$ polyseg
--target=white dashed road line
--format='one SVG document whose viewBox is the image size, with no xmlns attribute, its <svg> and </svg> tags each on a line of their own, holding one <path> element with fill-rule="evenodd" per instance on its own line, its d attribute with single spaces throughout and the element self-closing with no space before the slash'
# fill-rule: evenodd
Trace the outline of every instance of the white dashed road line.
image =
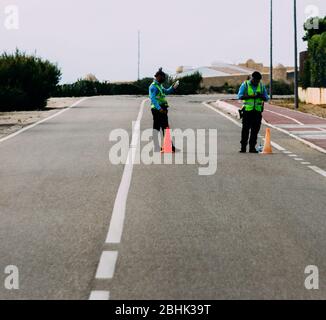
<svg viewBox="0 0 326 320">
<path fill-rule="evenodd" d="M 145 104 L 148 99 L 147 99 L 142 102 L 138 116 L 135 124 L 133 130 L 132 140 L 128 155 L 127 162 L 125 166 L 122 178 L 115 201 L 108 234 L 106 240 L 106 244 L 116 244 L 120 243 L 122 235 L 124 221 L 125 217 L 126 205 L 130 186 L 132 177 L 134 161 L 136 153 L 136 147 L 138 143 L 140 131 L 140 124 L 143 114 Z"/>
<path fill-rule="evenodd" d="M 145 104 L 149 99 L 144 99 L 141 104 L 137 119 L 133 126 L 132 139 L 129 149 L 127 161 L 125 165 L 122 177 L 115 201 L 108 232 L 106 240 L 106 244 L 119 244 L 121 240 L 125 218 L 126 206 L 133 172 L 133 168 L 138 144 L 140 137 L 140 125 L 143 115 Z M 103 251 L 100 259 L 95 278 L 98 280 L 103 280 L 112 279 L 114 275 L 118 255 L 118 251 Z M 99 291 L 93 290 L 90 295 L 89 300 L 110 300 L 110 295 L 109 291 Z"/>
<path fill-rule="evenodd" d="M 89 300 L 102 301 L 102 300 L 105 301 L 110 299 L 110 295 L 109 291 L 92 291 L 90 295 Z"/>
<path fill-rule="evenodd" d="M 117 261 L 118 253 L 117 251 L 103 251 L 99 263 L 96 274 L 96 279 L 101 279 L 99 280 L 108 279 L 112 279 L 114 274 L 116 262 Z"/>
</svg>

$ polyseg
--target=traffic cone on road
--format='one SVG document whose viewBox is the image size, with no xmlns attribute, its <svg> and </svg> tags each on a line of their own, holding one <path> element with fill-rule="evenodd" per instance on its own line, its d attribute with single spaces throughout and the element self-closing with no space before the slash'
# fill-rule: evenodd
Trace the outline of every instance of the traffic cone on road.
<svg viewBox="0 0 326 320">
<path fill-rule="evenodd" d="M 262 154 L 271 154 L 273 153 L 271 143 L 271 133 L 270 128 L 267 128 L 266 131 L 265 141 L 264 148 Z"/>
<path fill-rule="evenodd" d="M 172 144 L 171 133 L 170 128 L 166 128 L 164 138 L 163 147 L 161 152 L 164 153 L 173 153 L 173 148 Z"/>
</svg>

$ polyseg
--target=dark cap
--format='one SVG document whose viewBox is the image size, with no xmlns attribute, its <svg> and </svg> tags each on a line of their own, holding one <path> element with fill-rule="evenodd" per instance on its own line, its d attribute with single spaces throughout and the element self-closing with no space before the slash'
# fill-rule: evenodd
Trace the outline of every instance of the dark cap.
<svg viewBox="0 0 326 320">
<path fill-rule="evenodd" d="M 256 71 L 252 74 L 252 78 L 258 80 L 262 80 L 262 74 L 260 72 Z"/>
</svg>

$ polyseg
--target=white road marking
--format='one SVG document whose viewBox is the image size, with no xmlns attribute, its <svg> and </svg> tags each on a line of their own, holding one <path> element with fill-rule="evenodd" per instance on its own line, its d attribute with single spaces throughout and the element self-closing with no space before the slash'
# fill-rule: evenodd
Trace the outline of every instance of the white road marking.
<svg viewBox="0 0 326 320">
<path fill-rule="evenodd" d="M 11 134 L 0 139 L 0 143 L 10 139 L 28 130 L 33 128 L 38 125 L 54 118 L 58 116 L 72 108 L 75 107 L 87 99 L 89 98 L 87 97 L 82 99 L 81 99 L 69 107 L 62 110 L 54 114 L 35 123 L 27 126 Z"/>
<path fill-rule="evenodd" d="M 281 146 L 274 142 L 271 142 L 271 145 L 278 150 L 283 152 L 286 151 L 285 148 L 281 147 Z"/>
<path fill-rule="evenodd" d="M 311 135 L 301 135 L 300 137 L 304 139 L 319 140 L 324 140 L 326 139 L 326 135 L 315 135 L 309 134 Z"/>
<path fill-rule="evenodd" d="M 320 136 L 326 138 L 326 131 L 318 131 L 314 130 L 316 131 L 306 130 L 308 131 L 291 131 L 291 133 L 299 136 Z"/>
<path fill-rule="evenodd" d="M 286 129 L 290 129 L 305 128 L 314 128 L 319 129 L 326 128 L 326 124 L 313 124 L 307 125 L 309 124 L 302 125 L 284 124 L 278 124 L 277 127 Z"/>
<path fill-rule="evenodd" d="M 326 149 L 320 147 L 313 143 L 301 138 L 282 128 L 284 126 L 291 126 L 289 125 L 273 125 L 267 122 L 263 119 L 263 124 L 269 127 L 279 131 L 301 142 L 318 151 L 324 153 L 326 153 Z M 232 107 L 235 110 L 233 114 L 237 113 L 238 108 L 228 103 L 226 103 L 222 101 L 225 105 L 230 105 L 230 111 Z M 209 105 L 205 101 L 204 105 L 217 112 L 224 116 L 225 116 L 225 114 L 221 113 Z M 233 118 L 232 120 L 227 116 L 225 117 L 235 123 L 236 122 Z M 221 101 L 218 100 L 216 103 L 218 106 Z M 318 125 L 317 129 L 318 128 L 322 127 L 325 125 Z M 300 126 L 305 127 L 305 125 L 300 123 Z M 313 116 L 319 119 L 323 119 L 322 118 L 315 116 Z M 314 125 L 309 125 L 309 127 L 314 127 Z M 237 123 L 237 125 L 241 127 L 242 126 Z M 298 124 L 294 126 L 298 127 Z"/>
<path fill-rule="evenodd" d="M 114 274 L 116 262 L 117 261 L 118 253 L 117 251 L 103 251 L 99 263 L 96 274 L 96 279 L 112 279 Z"/>
<path fill-rule="evenodd" d="M 309 166 L 310 169 L 323 176 L 326 177 L 326 171 L 325 171 L 320 168 L 316 166 Z"/>
<path fill-rule="evenodd" d="M 204 102 L 203 105 L 221 115 L 229 120 L 239 127 L 241 127 L 241 124 L 237 121 L 224 113 L 208 104 L 209 103 Z"/>
<path fill-rule="evenodd" d="M 311 165 L 311 163 L 309 162 L 303 162 L 300 164 L 307 165 Z"/>
<path fill-rule="evenodd" d="M 296 158 L 293 160 L 298 161 L 304 161 L 304 159 L 300 158 Z"/>
<path fill-rule="evenodd" d="M 92 291 L 90 295 L 89 300 L 102 301 L 102 300 L 105 301 L 110 299 L 110 292 L 108 291 Z"/>
<path fill-rule="evenodd" d="M 133 129 L 132 140 L 129 151 L 127 160 L 121 181 L 115 201 L 108 234 L 106 239 L 106 243 L 117 244 L 121 242 L 123 227 L 124 222 L 125 218 L 126 205 L 130 186 L 133 172 L 133 166 L 136 153 L 136 148 L 139 138 L 139 133 L 140 123 L 143 115 L 145 104 L 148 99 L 142 100 L 142 102 L 137 119 L 135 125 Z"/>
<path fill-rule="evenodd" d="M 300 125 L 304 125 L 304 124 L 296 119 L 289 116 L 287 116 L 283 114 L 273 111 L 269 110 L 265 110 L 265 112 L 268 112 L 279 115 L 280 116 L 291 120 L 295 122 Z"/>
<path fill-rule="evenodd" d="M 202 104 L 214 111 L 226 118 L 235 124 L 239 127 L 241 128 L 242 126 L 239 122 L 227 115 L 221 111 L 213 107 L 207 103 L 203 102 L 205 103 Z M 285 148 L 284 148 L 278 144 L 272 141 L 271 140 L 271 145 L 275 148 L 280 151 L 285 151 Z M 261 134 L 260 137 L 262 137 Z"/>
<path fill-rule="evenodd" d="M 226 118 L 241 128 L 241 124 L 239 123 L 234 119 L 233 119 L 222 112 L 211 106 L 207 103 L 203 101 L 203 105 L 214 111 L 219 114 Z M 326 171 L 323 170 L 318 167 L 314 166 L 309 166 L 309 168 L 323 176 L 326 177 Z M 294 138 L 298 138 L 294 135 L 290 134 L 285 130 L 276 127 L 265 122 L 265 124 L 271 127 L 287 134 L 294 137 Z M 283 150 L 281 151 L 285 154 L 288 154 L 289 157 L 293 157 L 297 158 L 298 156 L 294 154 L 293 154 L 282 147 L 280 146 Z M 323 149 L 311 144 L 313 148 L 314 148 L 326 154 L 326 150 Z M 309 144 L 304 139 L 303 141 L 304 143 Z M 308 162 L 306 163 L 301 163 L 304 164 L 311 164 Z M 303 140 L 299 138 L 298 140 Z"/>
<path fill-rule="evenodd" d="M 268 123 L 264 120 L 263 122 L 266 126 L 270 126 L 269 127 L 279 131 L 299 141 L 320 152 L 325 153 L 326 153 L 326 149 L 325 149 L 314 144 L 302 138 L 295 135 L 290 132 L 275 125 Z"/>
</svg>

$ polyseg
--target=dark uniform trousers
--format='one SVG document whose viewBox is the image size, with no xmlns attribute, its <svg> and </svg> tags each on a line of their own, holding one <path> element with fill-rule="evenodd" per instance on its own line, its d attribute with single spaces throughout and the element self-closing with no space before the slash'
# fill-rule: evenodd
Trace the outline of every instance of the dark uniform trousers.
<svg viewBox="0 0 326 320">
<path fill-rule="evenodd" d="M 162 113 L 160 112 L 156 109 L 152 109 L 153 121 L 153 137 L 154 147 L 156 151 L 160 151 L 159 137 L 161 129 L 163 133 L 164 136 L 165 132 L 165 129 L 169 128 L 168 113 L 168 112 L 166 108 L 165 110 L 167 111 L 166 113 Z"/>
<path fill-rule="evenodd" d="M 260 130 L 262 121 L 262 113 L 255 110 L 251 111 L 244 111 L 243 118 L 242 136 L 241 145 L 244 150 L 247 146 L 250 133 L 250 136 L 249 145 L 251 150 L 254 150 L 256 146 L 258 134 Z"/>
</svg>

